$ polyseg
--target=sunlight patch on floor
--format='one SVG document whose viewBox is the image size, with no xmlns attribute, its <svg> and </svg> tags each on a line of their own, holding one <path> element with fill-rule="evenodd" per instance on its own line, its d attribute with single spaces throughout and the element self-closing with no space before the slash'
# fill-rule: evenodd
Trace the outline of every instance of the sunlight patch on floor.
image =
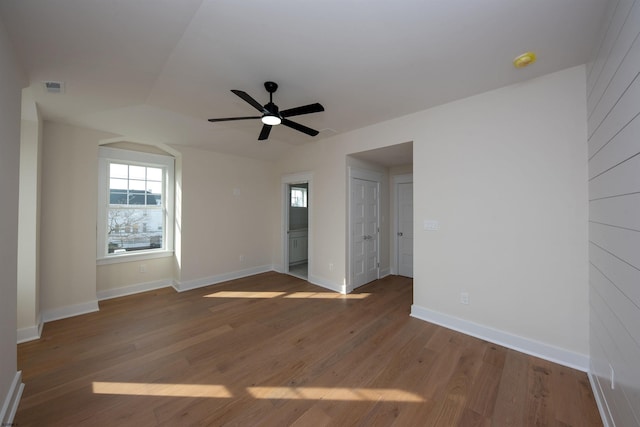
<svg viewBox="0 0 640 427">
<path fill-rule="evenodd" d="M 398 389 L 354 388 L 326 387 L 250 387 L 245 390 L 255 399 L 308 400 L 345 401 L 421 402 L 425 402 L 422 397 L 413 393 Z M 170 384 L 115 382 L 93 382 L 92 388 L 94 394 L 170 397 L 215 398 L 233 398 L 233 394 L 224 385 L 176 384 Z"/>
<path fill-rule="evenodd" d="M 368 297 L 372 294 L 367 293 L 351 294 L 343 294 L 332 292 L 294 292 L 290 293 L 284 292 L 270 292 L 248 291 L 219 291 L 203 296 L 207 298 L 231 298 L 264 299 L 276 298 L 280 297 L 290 299 L 347 299 L 360 300 Z"/>
<path fill-rule="evenodd" d="M 253 291 L 249 292 L 241 291 L 220 291 L 210 294 L 204 296 L 210 298 L 256 298 L 263 299 L 274 298 L 282 296 L 286 294 L 286 292 L 259 292 Z"/>
<path fill-rule="evenodd" d="M 219 385 L 179 384 L 132 383 L 122 382 L 93 382 L 93 394 L 112 394 L 123 395 L 146 396 L 183 397 L 225 398 L 234 397 L 225 386 Z"/>
<path fill-rule="evenodd" d="M 301 299 L 355 299 L 357 300 L 366 298 L 371 295 L 367 293 L 355 294 L 347 294 L 345 295 L 337 293 L 331 292 L 296 292 L 285 295 L 284 298 Z"/>
<path fill-rule="evenodd" d="M 403 390 L 395 389 L 351 388 L 319 387 L 250 387 L 246 390 L 255 398 L 260 399 L 310 400 L 360 401 L 410 402 L 425 402 L 421 396 Z"/>
</svg>

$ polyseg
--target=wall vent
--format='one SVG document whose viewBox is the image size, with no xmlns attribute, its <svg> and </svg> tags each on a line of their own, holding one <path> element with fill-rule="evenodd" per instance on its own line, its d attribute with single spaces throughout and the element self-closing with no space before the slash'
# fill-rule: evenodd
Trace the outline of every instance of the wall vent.
<svg viewBox="0 0 640 427">
<path fill-rule="evenodd" d="M 43 83 L 45 91 L 48 93 L 56 93 L 54 94 L 63 93 L 64 91 L 64 84 L 63 82 L 51 81 L 44 81 Z"/>
</svg>

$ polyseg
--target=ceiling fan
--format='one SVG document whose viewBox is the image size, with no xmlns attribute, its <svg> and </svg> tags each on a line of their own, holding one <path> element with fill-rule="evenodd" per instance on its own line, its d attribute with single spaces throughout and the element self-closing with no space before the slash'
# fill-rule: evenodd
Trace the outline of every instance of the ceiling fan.
<svg viewBox="0 0 640 427">
<path fill-rule="evenodd" d="M 287 119 L 289 117 L 319 112 L 324 111 L 324 107 L 320 104 L 316 103 L 280 111 L 277 105 L 272 102 L 273 94 L 279 86 L 275 83 L 269 81 L 264 83 L 265 89 L 269 92 L 270 102 L 263 106 L 245 92 L 238 90 L 230 90 L 263 114 L 260 116 L 255 116 L 224 118 L 218 118 L 208 119 L 208 121 L 213 122 L 230 121 L 252 119 L 261 119 L 263 126 L 259 136 L 258 140 L 266 140 L 269 136 L 272 127 L 281 124 L 311 136 L 316 136 L 319 132 L 313 129 Z"/>
</svg>

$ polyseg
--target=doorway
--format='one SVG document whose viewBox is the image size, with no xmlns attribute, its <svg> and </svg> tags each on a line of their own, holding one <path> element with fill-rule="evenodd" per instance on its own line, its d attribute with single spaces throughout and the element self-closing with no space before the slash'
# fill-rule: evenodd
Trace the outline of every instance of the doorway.
<svg viewBox="0 0 640 427">
<path fill-rule="evenodd" d="M 311 177 L 307 174 L 297 174 L 283 177 L 283 269 L 285 273 L 305 280 L 309 278 L 309 234 L 311 214 L 310 208 L 311 194 Z"/>
<path fill-rule="evenodd" d="M 350 237 L 349 241 L 350 275 L 349 292 L 356 288 L 379 278 L 380 266 L 379 262 L 380 224 L 379 220 L 380 202 L 379 198 L 381 177 L 379 173 L 354 169 L 350 169 L 350 195 L 349 212 Z"/>
<path fill-rule="evenodd" d="M 413 278 L 413 177 L 411 173 L 406 175 L 399 175 L 394 177 L 395 207 L 395 242 L 394 246 L 396 271 L 398 275 L 409 277 Z"/>
</svg>

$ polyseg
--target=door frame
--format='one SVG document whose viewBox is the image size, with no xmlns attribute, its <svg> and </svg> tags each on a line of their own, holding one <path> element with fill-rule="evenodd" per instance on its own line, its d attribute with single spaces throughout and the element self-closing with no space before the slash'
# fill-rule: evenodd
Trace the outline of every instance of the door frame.
<svg viewBox="0 0 640 427">
<path fill-rule="evenodd" d="M 393 196 L 394 200 L 394 206 L 393 237 L 393 254 L 392 261 L 393 265 L 391 266 L 392 274 L 396 275 L 399 274 L 399 238 L 398 234 L 399 230 L 399 202 L 400 204 L 399 195 L 399 184 L 404 184 L 413 183 L 413 173 L 397 175 L 392 175 L 392 182 L 394 194 Z"/>
<path fill-rule="evenodd" d="M 281 206 L 282 210 L 281 221 L 281 230 L 282 260 L 281 271 L 286 274 L 289 274 L 289 236 L 288 232 L 289 222 L 289 207 L 290 203 L 289 194 L 289 186 L 295 184 L 301 184 L 306 183 L 308 186 L 307 195 L 308 223 L 307 252 L 308 256 L 307 267 L 308 265 L 307 281 L 311 275 L 313 258 L 312 246 L 313 236 L 313 200 L 314 196 L 313 185 L 313 174 L 310 172 L 303 172 L 299 173 L 289 174 L 281 176 L 281 189 L 282 195 Z"/>
<path fill-rule="evenodd" d="M 380 172 L 352 167 L 348 165 L 347 206 L 347 246 L 346 250 L 347 256 L 347 269 L 345 293 L 350 293 L 355 289 L 353 284 L 352 277 L 353 268 L 352 243 L 352 185 L 353 179 L 358 179 L 375 182 L 378 186 L 377 209 L 377 223 L 378 231 L 380 228 L 380 189 L 383 178 L 383 174 Z M 380 257 L 380 232 L 376 233 L 378 257 L 377 277 L 380 278 L 380 269 L 379 265 Z"/>
</svg>

